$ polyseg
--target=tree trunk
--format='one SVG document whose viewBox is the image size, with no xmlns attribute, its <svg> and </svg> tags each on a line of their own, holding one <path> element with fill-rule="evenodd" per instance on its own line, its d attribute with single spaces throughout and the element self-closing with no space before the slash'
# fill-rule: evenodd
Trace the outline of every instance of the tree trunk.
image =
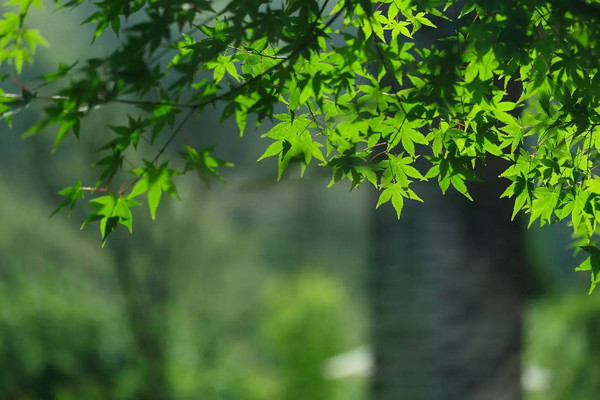
<svg viewBox="0 0 600 400">
<path fill-rule="evenodd" d="M 169 262 L 171 244 L 170 240 L 163 239 L 159 242 L 156 238 L 144 233 L 150 229 L 149 228 L 138 230 L 137 242 L 126 232 L 117 232 L 113 233 L 107 247 L 113 252 L 115 259 L 115 268 L 116 278 L 123 296 L 131 332 L 136 343 L 140 360 L 140 367 L 143 381 L 135 398 L 146 400 L 166 400 L 170 399 L 167 377 L 167 356 L 166 341 L 168 333 L 167 305 L 169 298 L 170 267 Z M 136 256 L 139 261 L 136 269 L 134 263 Z M 137 251 L 141 246 L 143 251 Z M 145 259 L 143 252 L 147 252 Z"/>
<path fill-rule="evenodd" d="M 473 204 L 452 190 L 443 197 L 433 181 L 422 185 L 416 190 L 426 201 L 422 204 L 407 204 L 399 222 L 390 207 L 383 207 L 376 212 L 373 229 L 374 245 L 372 276 L 375 354 L 374 399 L 380 400 L 517 400 L 521 398 L 520 382 L 522 283 L 523 258 L 519 223 L 510 221 L 511 201 L 497 199 L 506 185 L 497 178 L 501 166 L 487 165 L 486 183 L 472 185 Z"/>
</svg>

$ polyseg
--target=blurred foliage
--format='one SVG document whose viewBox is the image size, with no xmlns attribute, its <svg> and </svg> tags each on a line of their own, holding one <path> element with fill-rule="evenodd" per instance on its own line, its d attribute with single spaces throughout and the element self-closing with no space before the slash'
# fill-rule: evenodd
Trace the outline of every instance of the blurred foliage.
<svg viewBox="0 0 600 400">
<path fill-rule="evenodd" d="M 349 349 L 349 344 L 356 343 L 360 336 L 348 339 L 356 335 L 355 327 L 350 319 L 351 309 L 347 292 L 338 280 L 315 272 L 308 272 L 291 279 L 278 279 L 266 288 L 265 305 L 266 311 L 263 317 L 263 329 L 266 347 L 278 363 L 277 373 L 278 381 L 282 383 L 279 394 L 273 398 L 288 400 L 331 398 L 335 388 L 331 381 L 327 380 L 324 371 L 325 362 L 330 357 Z"/>
<path fill-rule="evenodd" d="M 547 297 L 532 304 L 529 309 L 526 327 L 525 369 L 530 371 L 529 381 L 530 388 L 525 393 L 525 400 L 561 400 L 565 399 L 590 400 L 598 399 L 600 395 L 600 343 L 597 339 L 600 335 L 600 297 L 581 295 L 579 289 L 576 294 L 568 293 L 560 294 L 553 297 Z"/>
<path fill-rule="evenodd" d="M 48 229 L 36 229 L 35 221 L 48 216 L 48 208 L 31 199 L 13 186 L 8 186 L 0 182 L 0 192 L 3 196 L 0 218 L 4 224 L 0 236 L 0 370 L 0 399 L 79 399 L 123 399 L 130 398 L 134 388 L 131 384 L 136 376 L 135 354 L 132 350 L 132 338 L 124 328 L 118 300 L 114 298 L 106 274 L 109 260 L 97 247 L 58 220 L 48 221 Z"/>
<path fill-rule="evenodd" d="M 366 337 L 362 268 L 365 260 L 363 202 L 338 190 L 326 191 L 289 181 L 276 188 L 266 184 L 263 191 L 255 191 L 249 183 L 261 178 L 251 174 L 231 180 L 229 185 L 208 191 L 192 184 L 180 186 L 180 196 L 197 200 L 160 209 L 159 230 L 141 226 L 137 236 L 119 235 L 101 251 L 93 234 L 80 230 L 72 220 L 56 216 L 48 221 L 54 199 L 43 177 L 71 173 L 60 164 L 50 163 L 49 169 L 33 169 L 0 177 L 0 192 L 2 196 L 0 242 L 0 370 L 0 399 L 196 399 L 281 399 L 288 393 L 297 393 L 308 399 L 363 399 L 367 388 L 362 380 L 327 381 L 322 377 L 324 359 L 365 343 Z M 165 397 L 151 397 L 145 389 L 150 376 L 158 376 Z M 298 377 L 315 377 L 315 386 L 331 394 L 327 397 L 317 394 Z M 308 358 L 301 364 L 292 363 L 300 342 Z M 310 334 L 296 341 L 293 333 L 305 327 Z M 308 210 L 321 216 L 310 224 L 304 220 Z M 4 138 L 4 144 L 18 152 L 21 144 Z M 11 171 L 12 158 L 0 160 L 5 171 Z M 123 284 L 123 270 L 129 271 L 132 285 Z M 280 323 L 289 309 L 293 325 Z M 298 199 L 303 199 L 307 209 L 298 206 Z M 317 179 L 315 183 L 321 187 L 327 182 Z M 40 157 L 49 157 L 49 152 L 39 152 Z M 45 219 L 44 227 L 34 222 Z"/>
<path fill-rule="evenodd" d="M 5 399 L 126 399 L 131 398 L 138 383 L 139 373 L 134 362 L 135 354 L 132 350 L 131 338 L 116 325 L 111 315 L 115 313 L 114 307 L 107 310 L 102 301 L 94 300 L 81 296 L 75 297 L 77 306 L 65 296 L 57 295 L 55 288 L 48 288 L 41 284 L 27 284 L 25 278 L 16 283 L 14 278 L 1 283 L 0 340 L 0 359 L 2 371 L 0 375 L 0 395 Z"/>
</svg>

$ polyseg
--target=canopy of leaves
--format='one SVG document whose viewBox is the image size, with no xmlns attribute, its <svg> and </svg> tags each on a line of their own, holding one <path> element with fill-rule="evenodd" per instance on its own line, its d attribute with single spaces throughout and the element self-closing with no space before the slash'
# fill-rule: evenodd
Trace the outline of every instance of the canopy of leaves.
<svg viewBox="0 0 600 400">
<path fill-rule="evenodd" d="M 169 167 L 167 150 L 189 120 L 217 102 L 223 109 L 222 119 L 235 118 L 242 135 L 251 114 L 259 127 L 266 118 L 280 121 L 264 135 L 266 151 L 260 158 L 276 157 L 279 177 L 293 164 L 299 164 L 301 173 L 312 163 L 332 171 L 332 185 L 347 178 L 353 188 L 367 183 L 382 191 L 377 206 L 390 202 L 400 217 L 405 200 L 421 200 L 410 186 L 415 181 L 436 180 L 442 192 L 455 189 L 471 200 L 468 183 L 479 180 L 475 172 L 494 157 L 506 160 L 507 188 L 503 195 L 514 199 L 514 214 L 528 213 L 530 225 L 537 221 L 543 225 L 566 219 L 589 257 L 578 269 L 592 270 L 592 290 L 598 281 L 597 250 L 593 243 L 598 227 L 600 203 L 600 178 L 594 172 L 599 160 L 600 92 L 600 2 L 596 0 L 527 0 L 521 1 L 455 0 L 287 0 L 279 3 L 266 0 L 233 0 L 216 3 L 206 0 L 104 0 L 93 3 L 96 10 L 85 22 L 95 26 L 94 40 L 109 29 L 120 37 L 120 45 L 105 57 L 82 60 L 76 65 L 60 65 L 57 72 L 42 75 L 40 89 L 25 89 L 19 94 L 1 92 L 0 113 L 6 118 L 36 100 L 45 100 L 45 118 L 26 134 L 33 134 L 57 125 L 56 148 L 67 135 L 85 132 L 84 116 L 107 103 L 121 103 L 144 117 L 131 116 L 125 125 L 107 127 L 97 183 L 87 187 L 78 184 L 61 192 L 67 198 L 60 207 L 72 207 L 84 197 L 94 209 L 87 221 L 99 221 L 103 239 L 120 223 L 131 229 L 131 207 L 137 204 L 133 198 L 146 193 L 153 218 L 163 191 L 177 197 L 174 178 L 194 169 L 203 180 L 222 179 L 218 168 L 231 165 L 213 156 L 213 148 L 197 150 L 189 146 L 179 150 L 185 164 L 181 169 Z M 0 62 L 10 64 L 18 75 L 38 44 L 46 44 L 37 31 L 27 29 L 25 15 L 34 1 L 10 0 L 16 11 L 6 12 L 0 21 Z M 136 150 L 141 139 L 153 144 L 154 154 L 142 153 L 143 165 L 130 169 L 124 162 Z M 79 7 L 85 0 L 57 1 L 58 8 Z M 41 93 L 48 82 L 61 88 L 55 93 Z M 149 92 L 159 93 L 159 100 L 150 100 Z"/>
</svg>

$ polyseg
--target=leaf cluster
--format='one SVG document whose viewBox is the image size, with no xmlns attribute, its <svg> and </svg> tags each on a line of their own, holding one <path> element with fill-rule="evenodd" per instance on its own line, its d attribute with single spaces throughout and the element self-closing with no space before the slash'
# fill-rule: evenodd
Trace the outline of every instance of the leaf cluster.
<svg viewBox="0 0 600 400">
<path fill-rule="evenodd" d="M 217 103 L 222 105 L 222 119 L 234 118 L 242 135 L 252 114 L 259 125 L 268 118 L 278 122 L 264 134 L 266 152 L 258 159 L 277 158 L 278 179 L 295 163 L 302 174 L 310 164 L 331 170 L 333 184 L 347 179 L 353 188 L 369 183 L 381 191 L 377 206 L 390 202 L 399 218 L 406 200 L 421 200 L 411 185 L 416 181 L 436 180 L 442 192 L 456 190 L 472 201 L 469 184 L 480 180 L 475 171 L 494 158 L 503 158 L 509 167 L 500 175 L 508 181 L 503 197 L 514 198 L 513 219 L 519 212 L 529 214 L 529 225 L 569 221 L 580 245 L 591 255 L 579 269 L 592 269 L 592 288 L 597 284 L 594 239 L 599 227 L 600 179 L 594 171 L 600 159 L 600 70 L 598 49 L 600 6 L 598 2 L 468 0 L 462 3 L 448 0 L 415 1 L 411 0 L 289 0 L 279 4 L 264 0 L 230 0 L 218 9 L 209 1 L 138 0 L 133 2 L 106 0 L 93 3 L 97 9 L 85 22 L 96 26 L 93 40 L 110 28 L 121 38 L 119 46 L 107 57 L 89 59 L 76 66 L 60 65 L 58 71 L 40 77 L 45 84 L 70 78 L 53 97 L 30 92 L 4 97 L 0 107 L 5 116 L 22 104 L 41 99 L 51 100 L 44 120 L 30 130 L 32 134 L 58 124 L 55 148 L 71 133 L 78 137 L 86 114 L 110 102 L 138 108 L 125 125 L 108 127 L 98 180 L 88 191 L 78 184 L 62 192 L 67 198 L 61 207 L 70 207 L 82 197 L 88 198 L 93 210 L 87 222 L 99 220 L 103 239 L 120 223 L 131 229 L 130 208 L 138 203 L 133 199 L 145 193 L 153 219 L 163 191 L 177 198 L 174 178 L 193 170 L 207 183 L 209 178 L 223 180 L 217 168 L 231 165 L 213 156 L 214 147 L 197 150 L 187 146 L 180 152 L 185 168 L 170 168 L 166 151 L 187 121 Z M 156 154 L 143 158 L 143 166 L 129 170 L 123 167 L 129 153 L 136 152 L 141 139 L 156 147 Z M 75 0 L 59 4 L 63 8 L 78 7 L 84 0 Z M 12 60 L 18 73 L 22 62 L 5 52 L 4 60 Z M 149 91 L 160 92 L 159 101 L 149 100 Z M 27 11 L 30 2 L 19 2 L 21 9 Z M 113 188 L 115 178 L 123 182 L 118 189 Z M 16 36 L 1 45 L 17 42 Z M 274 113 L 283 104 L 286 112 Z"/>
</svg>

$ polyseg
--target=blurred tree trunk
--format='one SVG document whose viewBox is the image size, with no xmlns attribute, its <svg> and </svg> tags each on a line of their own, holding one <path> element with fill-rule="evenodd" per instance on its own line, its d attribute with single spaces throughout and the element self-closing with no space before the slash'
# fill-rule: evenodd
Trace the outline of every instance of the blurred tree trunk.
<svg viewBox="0 0 600 400">
<path fill-rule="evenodd" d="M 378 210 L 374 218 L 374 249 L 372 275 L 375 353 L 374 399 L 380 400 L 520 400 L 521 326 L 523 259 L 519 224 L 510 222 L 511 202 L 497 199 L 506 185 L 497 178 L 502 169 L 500 165 L 489 165 L 485 184 L 472 185 L 473 204 L 455 192 L 442 196 L 434 182 L 425 183 L 419 191 L 426 203 L 407 205 L 401 220 L 397 220 L 390 207 Z"/>
<path fill-rule="evenodd" d="M 141 382 L 137 397 L 141 400 L 170 400 L 167 372 L 167 356 L 166 341 L 168 333 L 168 309 L 170 274 L 169 261 L 171 241 L 164 238 L 158 239 L 147 234 L 151 229 L 137 229 L 135 240 L 126 232 L 114 232 L 108 244 L 115 257 L 115 275 L 123 296 L 130 329 L 137 346 L 141 367 Z"/>
<path fill-rule="evenodd" d="M 502 160 L 489 158 L 487 165 L 476 173 L 486 182 L 468 185 L 475 202 L 470 202 L 451 188 L 444 197 L 434 180 L 414 187 L 425 203 L 406 202 L 400 222 L 390 207 L 383 207 L 373 216 L 372 296 L 373 300 L 375 369 L 373 389 L 374 400 L 521 400 L 522 286 L 524 279 L 524 258 L 520 224 L 511 221 L 512 201 L 498 198 L 509 184 L 497 176 L 507 168 Z M 458 0 L 456 5 L 447 11 L 450 21 L 436 21 L 437 29 L 424 30 L 416 40 L 431 44 L 436 38 L 453 36 L 457 26 L 454 21 L 464 1 Z M 509 99 L 521 92 L 513 82 L 508 87 Z"/>
</svg>

